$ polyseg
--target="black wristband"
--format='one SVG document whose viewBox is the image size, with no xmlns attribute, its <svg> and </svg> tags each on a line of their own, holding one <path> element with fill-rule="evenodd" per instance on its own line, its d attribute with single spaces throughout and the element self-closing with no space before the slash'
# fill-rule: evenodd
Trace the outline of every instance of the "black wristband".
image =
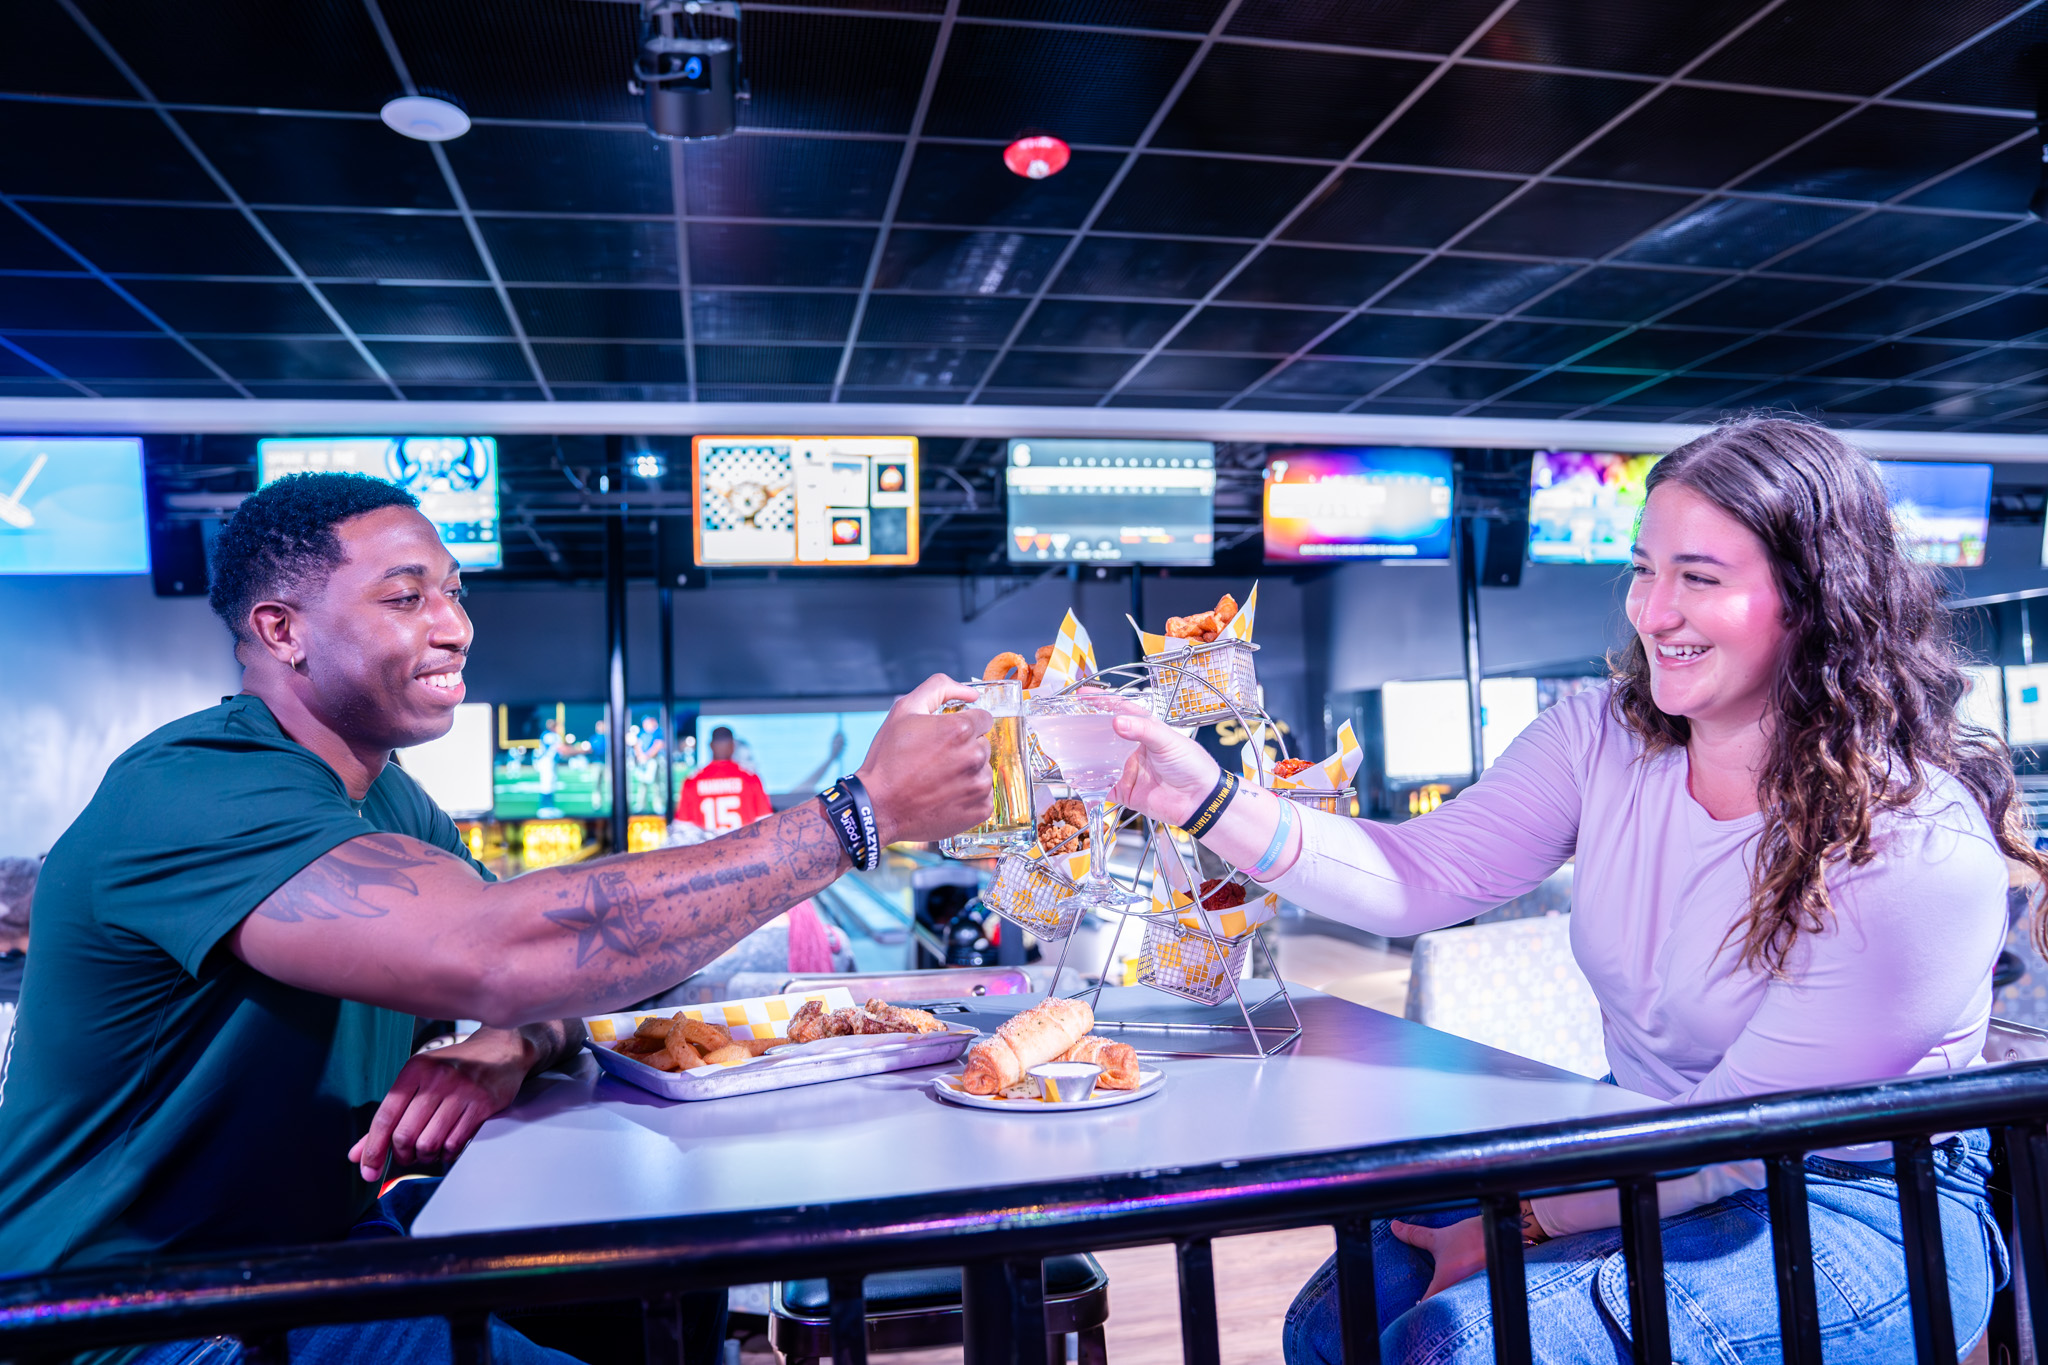
<svg viewBox="0 0 2048 1365">
<path fill-rule="evenodd" d="M 843 779 L 825 790 L 820 797 L 825 803 L 828 822 L 855 868 L 865 868 L 868 852 L 865 828 L 851 793 Z"/>
<path fill-rule="evenodd" d="M 1236 795 L 1239 784 L 1238 778 L 1227 769 L 1223 769 L 1216 784 L 1196 809 L 1195 814 L 1182 828 L 1191 837 L 1199 839 L 1214 826 Z"/>
<path fill-rule="evenodd" d="M 840 778 L 840 784 L 852 798 L 861 827 L 866 858 L 859 865 L 862 871 L 875 871 L 882 863 L 883 846 L 879 838 L 877 822 L 871 799 L 860 779 L 851 773 Z"/>
</svg>

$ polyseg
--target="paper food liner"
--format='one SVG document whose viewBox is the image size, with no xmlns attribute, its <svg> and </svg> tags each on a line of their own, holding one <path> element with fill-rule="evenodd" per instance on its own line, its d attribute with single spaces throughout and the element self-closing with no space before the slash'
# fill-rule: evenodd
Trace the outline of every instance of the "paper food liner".
<svg viewBox="0 0 2048 1365">
<path fill-rule="evenodd" d="M 1338 791 L 1351 787 L 1362 761 L 1362 749 L 1356 738 L 1350 721 L 1346 720 L 1339 729 L 1337 751 L 1314 766 L 1291 777 L 1271 776 L 1270 787 L 1274 790 Z M 1265 739 L 1266 724 L 1262 721 L 1255 724 L 1241 749 L 1241 768 L 1245 776 L 1257 782 L 1258 777 L 1258 755 Z"/>
<path fill-rule="evenodd" d="M 1148 658 L 1164 654 L 1184 652 L 1203 643 L 1198 640 L 1155 634 L 1147 631 L 1127 614 L 1127 618 L 1140 638 L 1144 653 Z M 1257 603 L 1258 587 L 1256 581 L 1236 615 L 1219 634 L 1216 643 L 1226 640 L 1235 640 L 1250 643 Z"/>
<path fill-rule="evenodd" d="M 791 1017 L 808 1001 L 819 1000 L 828 1012 L 856 1005 L 850 988 L 837 986 L 822 991 L 788 994 L 681 1007 L 683 1018 L 726 1027 L 735 1039 L 786 1038 Z M 607 1043 L 618 1041 L 622 1027 L 628 1035 L 648 1018 L 672 1019 L 677 1010 L 654 1010 L 632 1014 L 630 1027 L 626 1026 L 627 1015 L 590 1016 L 583 1021 L 591 1039 Z"/>
<path fill-rule="evenodd" d="M 1176 920 L 1185 930 L 1200 931 L 1204 926 L 1225 940 L 1238 938 L 1276 917 L 1279 909 L 1279 896 L 1271 892 L 1255 900 L 1247 900 L 1243 905 L 1222 911 L 1197 910 L 1192 892 L 1167 886 L 1155 880 L 1152 895 L 1152 912 L 1159 915 L 1177 911 Z"/>
<path fill-rule="evenodd" d="M 1070 608 L 1062 621 L 1043 677 L 1035 691 L 1056 692 L 1074 683 L 1093 676 L 1098 670 L 1090 636 Z"/>
</svg>

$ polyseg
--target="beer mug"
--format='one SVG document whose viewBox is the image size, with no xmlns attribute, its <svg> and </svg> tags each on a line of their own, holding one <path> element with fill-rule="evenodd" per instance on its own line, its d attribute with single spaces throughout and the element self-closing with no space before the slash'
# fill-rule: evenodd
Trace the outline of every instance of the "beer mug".
<svg viewBox="0 0 2048 1365">
<path fill-rule="evenodd" d="M 975 680 L 963 684 L 976 690 L 979 699 L 972 705 L 988 711 L 994 719 L 988 734 L 994 802 L 991 817 L 973 830 L 941 840 L 940 849 L 946 856 L 963 859 L 994 857 L 1028 843 L 1034 835 L 1031 777 L 1025 750 L 1024 703 L 1021 679 Z M 948 702 L 945 711 L 966 710 L 967 703 Z"/>
</svg>

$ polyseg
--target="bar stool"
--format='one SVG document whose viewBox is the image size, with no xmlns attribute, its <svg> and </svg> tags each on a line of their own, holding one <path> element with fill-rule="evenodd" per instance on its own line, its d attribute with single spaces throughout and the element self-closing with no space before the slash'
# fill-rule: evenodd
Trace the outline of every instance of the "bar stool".
<svg viewBox="0 0 2048 1365">
<path fill-rule="evenodd" d="M 879 1353 L 961 1344 L 964 1339 L 961 1274 L 957 1267 L 871 1274 L 864 1279 L 868 1352 Z M 1047 1331 L 1046 1356 L 1049 1365 L 1065 1365 L 1065 1334 L 1079 1334 L 1079 1365 L 1107 1365 L 1104 1325 L 1108 1315 L 1108 1276 L 1091 1255 L 1061 1255 L 1044 1259 L 1044 1308 Z M 771 1286 L 769 1340 L 787 1365 L 818 1365 L 831 1356 L 828 1281 L 818 1279 L 778 1282 Z"/>
</svg>

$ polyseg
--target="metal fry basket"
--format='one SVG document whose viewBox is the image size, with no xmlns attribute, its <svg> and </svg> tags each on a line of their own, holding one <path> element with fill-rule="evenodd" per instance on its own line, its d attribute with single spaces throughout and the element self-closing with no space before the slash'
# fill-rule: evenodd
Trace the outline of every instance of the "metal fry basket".
<svg viewBox="0 0 2048 1365">
<path fill-rule="evenodd" d="M 1173 727 L 1209 724 L 1244 713 L 1258 713 L 1258 690 L 1253 655 L 1259 646 L 1235 639 L 1222 639 L 1212 643 L 1196 645 L 1188 651 L 1147 655 L 1147 663 L 1153 666 L 1153 685 L 1166 695 L 1161 719 Z"/>
<path fill-rule="evenodd" d="M 1044 942 L 1057 942 L 1071 935 L 1079 920 L 1082 907 L 1077 903 L 1062 905 L 1073 893 L 1074 886 L 1049 858 L 1031 858 L 1020 852 L 1008 852 L 998 858 L 996 880 L 982 899 L 1004 918 L 1025 929 Z"/>
<path fill-rule="evenodd" d="M 1323 790 L 1303 788 L 1279 789 L 1275 794 L 1308 808 L 1348 816 L 1352 814 L 1356 795 L 1356 787 L 1347 787 L 1335 790 Z"/>
<path fill-rule="evenodd" d="M 1234 983 L 1243 977 L 1251 932 L 1229 939 L 1213 938 L 1203 929 L 1189 928 L 1172 919 L 1148 918 L 1142 940 L 1138 982 L 1204 1004 L 1217 1004 L 1233 995 Z"/>
</svg>

